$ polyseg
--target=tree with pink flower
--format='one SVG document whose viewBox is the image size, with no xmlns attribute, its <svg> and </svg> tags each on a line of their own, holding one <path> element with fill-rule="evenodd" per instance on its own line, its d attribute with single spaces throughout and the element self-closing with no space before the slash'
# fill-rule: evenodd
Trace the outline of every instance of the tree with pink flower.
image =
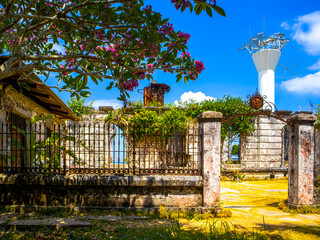
<svg viewBox="0 0 320 240">
<path fill-rule="evenodd" d="M 187 43 L 191 36 L 187 33 L 175 30 L 173 25 L 159 13 L 154 11 L 151 5 L 144 5 L 143 0 L 0 0 L 0 55 L 5 61 L 0 64 L 0 80 L 7 79 L 19 73 L 23 75 L 19 81 L 26 83 L 39 80 L 34 76 L 40 75 L 43 83 L 48 85 L 48 79 L 56 78 L 56 84 L 48 86 L 59 90 L 71 92 L 71 96 L 90 96 L 88 81 L 98 83 L 106 80 L 109 84 L 108 89 L 116 88 L 120 89 L 120 100 L 124 100 L 129 97 L 128 91 L 132 91 L 139 85 L 139 81 L 145 79 L 151 80 L 155 69 L 176 74 L 177 82 L 183 78 L 185 82 L 196 79 L 205 68 L 201 61 L 193 59 L 187 51 Z M 204 11 L 212 17 L 212 9 L 224 16 L 224 11 L 211 0 L 192 1 L 178 0 L 171 0 L 175 8 L 182 11 L 188 8 L 192 12 L 199 14 Z"/>
</svg>

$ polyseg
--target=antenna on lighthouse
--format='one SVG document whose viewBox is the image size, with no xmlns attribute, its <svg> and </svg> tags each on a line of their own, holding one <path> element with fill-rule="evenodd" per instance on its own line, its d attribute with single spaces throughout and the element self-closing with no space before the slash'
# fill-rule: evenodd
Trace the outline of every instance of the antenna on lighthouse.
<svg viewBox="0 0 320 240">
<path fill-rule="evenodd" d="M 262 96 L 266 96 L 266 100 L 274 105 L 275 103 L 275 74 L 274 72 L 279 60 L 281 53 L 282 48 L 291 40 L 284 38 L 284 34 L 280 33 L 275 33 L 268 37 L 264 37 L 264 32 L 258 34 L 250 39 L 246 44 L 242 46 L 239 50 L 248 50 L 251 55 L 257 70 L 259 74 L 259 81 L 258 88 L 259 92 Z"/>
</svg>

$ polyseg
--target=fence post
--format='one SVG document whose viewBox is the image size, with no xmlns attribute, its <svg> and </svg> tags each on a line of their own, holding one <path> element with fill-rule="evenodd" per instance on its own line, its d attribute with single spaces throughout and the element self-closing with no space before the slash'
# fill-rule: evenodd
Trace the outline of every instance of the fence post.
<svg viewBox="0 0 320 240">
<path fill-rule="evenodd" d="M 289 165 L 288 170 L 289 174 L 288 193 L 288 205 L 296 207 L 307 205 L 312 205 L 314 202 L 313 193 L 314 195 L 314 162 L 315 158 L 314 151 L 314 123 L 316 120 L 316 116 L 306 113 L 296 113 L 287 120 L 292 125 L 291 132 L 291 136 L 289 139 L 290 142 L 289 147 Z"/>
<path fill-rule="evenodd" d="M 67 155 L 66 152 L 66 124 L 61 125 L 63 126 L 63 144 L 62 142 L 63 146 L 63 170 L 64 176 L 67 172 L 67 168 L 66 155 Z"/>
<path fill-rule="evenodd" d="M 202 134 L 202 139 L 200 139 L 201 158 L 200 165 L 201 163 L 200 170 L 202 174 L 204 183 L 203 190 L 203 207 L 214 207 L 219 205 L 220 195 L 220 169 L 221 139 L 221 122 L 223 115 L 219 112 L 208 111 L 200 114 L 197 118 L 199 125 L 199 129 Z"/>
</svg>

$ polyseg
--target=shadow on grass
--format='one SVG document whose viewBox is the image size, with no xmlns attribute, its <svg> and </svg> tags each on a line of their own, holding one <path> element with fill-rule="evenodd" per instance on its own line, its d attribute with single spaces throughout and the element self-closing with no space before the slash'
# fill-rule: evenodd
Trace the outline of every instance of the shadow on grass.
<svg viewBox="0 0 320 240">
<path fill-rule="evenodd" d="M 67 228 L 57 231 L 46 229 L 36 230 L 32 230 L 21 232 L 12 232 L 0 233 L 0 238 L 3 239 L 65 239 L 82 239 L 86 240 L 93 239 L 142 239 L 154 240 L 161 239 L 180 239 L 201 240 L 230 239 L 239 240 L 246 239 L 250 240 L 279 239 L 283 239 L 279 236 L 275 235 L 270 235 L 265 231 L 253 230 L 249 231 L 243 228 L 239 229 L 225 221 L 216 220 L 208 221 L 207 226 L 200 229 L 192 229 L 186 230 L 182 228 L 180 223 L 177 219 L 176 221 L 163 221 L 157 222 L 153 221 L 145 222 L 138 224 L 129 221 L 114 223 L 114 224 L 97 221 L 95 221 L 94 226 L 78 228 Z"/>
<path fill-rule="evenodd" d="M 316 237 L 320 237 L 320 226 L 304 226 L 294 225 L 294 227 L 291 223 L 287 223 L 288 224 L 258 224 L 256 225 L 260 226 L 265 229 L 265 231 L 269 232 L 276 231 L 276 230 L 279 231 L 291 230 L 293 232 L 306 234 L 313 235 Z"/>
</svg>

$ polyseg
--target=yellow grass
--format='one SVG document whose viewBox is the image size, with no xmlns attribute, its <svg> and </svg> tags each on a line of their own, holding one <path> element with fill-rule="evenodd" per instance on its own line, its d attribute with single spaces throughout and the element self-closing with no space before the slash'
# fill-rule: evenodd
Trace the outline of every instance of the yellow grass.
<svg viewBox="0 0 320 240">
<path fill-rule="evenodd" d="M 260 231 L 265 229 L 271 239 L 300 239 L 305 240 L 320 239 L 320 215 L 313 215 L 303 214 L 293 215 L 282 211 L 276 206 L 282 201 L 287 199 L 288 180 L 261 181 L 226 182 L 221 182 L 221 206 L 232 211 L 232 217 L 224 220 L 235 226 L 237 229 L 247 231 L 260 230 Z M 181 220 L 185 229 L 206 227 L 207 223 L 207 220 L 193 221 Z"/>
</svg>

